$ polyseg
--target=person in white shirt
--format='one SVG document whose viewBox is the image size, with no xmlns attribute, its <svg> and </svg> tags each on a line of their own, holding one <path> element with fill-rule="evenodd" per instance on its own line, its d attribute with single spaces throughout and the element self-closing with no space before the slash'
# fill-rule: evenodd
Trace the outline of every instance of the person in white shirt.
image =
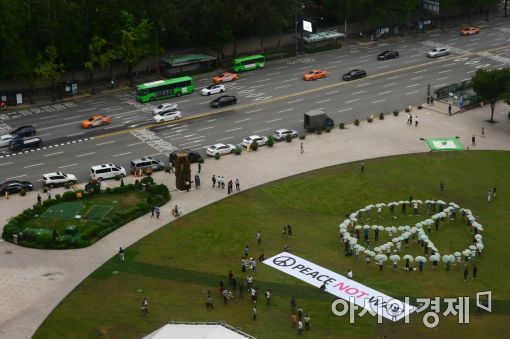
<svg viewBox="0 0 510 339">
<path fill-rule="evenodd" d="M 353 275 L 352 271 L 350 270 L 348 270 L 347 277 L 350 279 L 352 279 Z"/>
</svg>

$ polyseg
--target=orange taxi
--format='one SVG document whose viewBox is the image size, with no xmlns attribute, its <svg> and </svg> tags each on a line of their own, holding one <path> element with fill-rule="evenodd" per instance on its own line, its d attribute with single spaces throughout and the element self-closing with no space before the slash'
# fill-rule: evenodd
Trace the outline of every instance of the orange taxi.
<svg viewBox="0 0 510 339">
<path fill-rule="evenodd" d="M 474 35 L 480 33 L 480 28 L 478 27 L 465 27 L 460 30 L 460 35 L 465 36 L 470 35 Z"/>
<path fill-rule="evenodd" d="M 212 80 L 214 84 L 219 84 L 221 83 L 233 81 L 238 79 L 239 77 L 239 75 L 235 73 L 225 72 L 223 73 L 213 77 Z"/>
<path fill-rule="evenodd" d="M 306 81 L 315 80 L 323 78 L 325 78 L 328 76 L 328 72 L 324 70 L 313 70 L 304 74 L 303 79 Z"/>
<path fill-rule="evenodd" d="M 110 117 L 102 115 L 94 115 L 89 118 L 90 119 L 84 120 L 81 124 L 82 128 L 90 128 L 105 125 L 110 124 Z"/>
</svg>

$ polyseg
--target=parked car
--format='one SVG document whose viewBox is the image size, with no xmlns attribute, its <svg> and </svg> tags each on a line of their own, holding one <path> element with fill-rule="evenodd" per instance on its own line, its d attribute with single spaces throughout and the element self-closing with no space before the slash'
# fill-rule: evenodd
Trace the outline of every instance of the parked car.
<svg viewBox="0 0 510 339">
<path fill-rule="evenodd" d="M 131 161 L 130 166 L 130 172 L 133 174 L 141 170 L 145 173 L 146 172 L 158 171 L 162 170 L 166 167 L 165 166 L 163 162 L 157 159 L 153 159 L 152 157 L 143 157 L 145 158 L 136 159 Z"/>
<path fill-rule="evenodd" d="M 225 91 L 225 86 L 220 84 L 218 85 L 210 85 L 206 87 L 201 90 L 201 95 L 205 95 L 208 96 L 213 94 L 224 93 Z"/>
<path fill-rule="evenodd" d="M 227 96 L 223 95 L 225 96 L 220 96 L 220 97 L 212 101 L 211 100 L 210 107 L 213 108 L 219 108 L 224 106 L 236 104 L 237 102 L 237 98 L 234 96 Z"/>
<path fill-rule="evenodd" d="M 231 144 L 228 144 L 218 143 L 207 148 L 206 153 L 209 156 L 216 156 L 216 154 L 222 155 L 231 153 L 235 150 L 235 146 Z"/>
<path fill-rule="evenodd" d="M 214 84 L 219 84 L 221 83 L 233 81 L 238 79 L 239 77 L 239 75 L 235 73 L 228 72 L 224 72 L 221 74 L 219 74 L 213 77 L 212 80 Z"/>
<path fill-rule="evenodd" d="M 433 58 L 438 57 L 444 56 L 449 54 L 449 49 L 444 47 L 438 47 L 440 48 L 435 48 L 430 51 L 427 53 L 427 57 Z"/>
<path fill-rule="evenodd" d="M 174 103 L 163 103 L 157 106 L 158 107 L 153 108 L 152 113 L 154 115 L 160 114 L 161 113 L 173 111 L 177 110 L 178 105 Z"/>
<path fill-rule="evenodd" d="M 77 182 L 77 177 L 72 174 L 65 174 L 61 172 L 56 172 L 52 173 L 44 174 L 43 177 L 42 184 L 51 188 L 58 185 L 63 185 L 67 183 L 74 184 Z"/>
<path fill-rule="evenodd" d="M 82 128 L 89 128 L 106 125 L 110 124 L 111 120 L 110 117 L 102 115 L 94 115 L 89 118 L 90 119 L 83 120 L 81 124 Z"/>
<path fill-rule="evenodd" d="M 32 136 L 36 134 L 36 128 L 30 125 L 25 125 L 27 126 L 21 126 L 17 128 L 10 132 L 11 135 L 19 137 L 28 137 Z"/>
<path fill-rule="evenodd" d="M 343 75 L 342 79 L 345 81 L 349 81 L 366 77 L 367 75 L 365 71 L 363 70 L 352 70 L 347 73 Z"/>
<path fill-rule="evenodd" d="M 200 161 L 201 158 L 202 160 L 202 155 L 198 152 L 187 149 L 182 149 L 180 150 L 171 152 L 169 155 L 169 163 L 175 164 L 176 158 L 177 158 L 177 154 L 183 151 L 187 152 L 188 154 L 188 158 L 190 162 L 191 163 L 195 163 Z"/>
<path fill-rule="evenodd" d="M 252 135 L 242 140 L 242 141 L 241 145 L 246 148 L 252 144 L 254 142 L 255 142 L 260 146 L 266 145 L 267 141 L 268 141 L 267 137 L 255 135 Z"/>
<path fill-rule="evenodd" d="M 327 71 L 323 70 L 313 70 L 308 72 L 303 75 L 303 79 L 306 81 L 315 80 L 327 77 L 329 73 Z"/>
<path fill-rule="evenodd" d="M 42 143 L 42 139 L 41 139 L 37 137 L 26 137 L 28 138 L 15 137 L 10 141 L 9 146 L 9 150 L 12 151 L 19 151 L 23 150 L 40 146 Z"/>
<path fill-rule="evenodd" d="M 294 138 L 298 136 L 298 132 L 294 130 L 288 129 L 279 129 L 273 132 L 273 139 L 277 141 L 282 141 L 286 139 L 287 135 L 291 135 L 293 139 Z"/>
<path fill-rule="evenodd" d="M 159 123 L 167 121 L 176 120 L 182 118 L 182 115 L 180 111 L 166 111 L 168 112 L 163 112 L 158 114 L 153 117 L 153 121 L 156 123 Z"/>
<path fill-rule="evenodd" d="M 399 57 L 399 53 L 398 51 L 390 50 L 386 50 L 378 55 L 377 58 L 379 60 L 386 60 L 390 59 L 397 58 Z"/>
<path fill-rule="evenodd" d="M 465 27 L 460 30 L 460 35 L 465 36 L 470 35 L 474 35 L 480 33 L 480 28 L 478 27 Z"/>
<path fill-rule="evenodd" d="M 1 136 L 0 137 L 0 147 L 6 147 L 10 145 L 11 140 L 13 140 L 15 136 L 11 134 L 6 134 Z"/>
<path fill-rule="evenodd" d="M 126 176 L 126 170 L 122 167 L 117 165 L 111 164 L 104 164 L 91 167 L 91 171 L 90 178 L 94 180 L 101 181 L 107 179 L 114 178 L 117 176 L 123 177 Z"/>
<path fill-rule="evenodd" d="M 15 193 L 21 192 L 19 191 L 24 190 L 29 191 L 33 189 L 33 184 L 27 181 L 20 181 L 14 180 L 12 181 L 8 181 L 1 184 L 0 185 L 0 195 L 4 196 L 6 191 L 10 194 Z"/>
</svg>

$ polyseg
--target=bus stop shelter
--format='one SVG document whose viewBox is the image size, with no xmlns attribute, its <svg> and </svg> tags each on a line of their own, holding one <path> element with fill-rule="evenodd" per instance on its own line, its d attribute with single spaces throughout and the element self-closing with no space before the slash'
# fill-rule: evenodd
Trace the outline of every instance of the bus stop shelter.
<svg viewBox="0 0 510 339">
<path fill-rule="evenodd" d="M 305 49 L 310 48 L 315 48 L 324 46 L 329 45 L 338 44 L 340 39 L 345 37 L 345 33 L 340 33 L 336 31 L 324 31 L 326 32 L 321 32 L 308 35 L 303 37 L 303 46 Z"/>
<path fill-rule="evenodd" d="M 163 75 L 173 76 L 174 74 L 197 69 L 204 66 L 208 67 L 215 66 L 217 58 L 206 54 L 188 54 L 186 55 L 182 55 L 176 56 L 172 55 L 167 58 L 161 58 L 158 65 L 160 74 Z"/>
</svg>

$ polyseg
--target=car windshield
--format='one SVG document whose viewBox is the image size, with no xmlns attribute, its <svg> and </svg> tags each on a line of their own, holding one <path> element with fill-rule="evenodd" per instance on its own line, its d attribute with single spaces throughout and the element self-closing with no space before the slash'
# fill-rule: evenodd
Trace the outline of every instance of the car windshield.
<svg viewBox="0 0 510 339">
<path fill-rule="evenodd" d="M 216 76 L 216 77 L 220 77 L 220 78 L 224 76 L 224 74 L 219 74 L 217 75 Z"/>
<path fill-rule="evenodd" d="M 214 88 L 214 85 L 210 85 L 206 87 L 206 89 L 210 89 Z"/>
<path fill-rule="evenodd" d="M 159 104 L 161 105 L 157 106 L 158 109 L 162 109 L 164 106 L 163 104 Z"/>
<path fill-rule="evenodd" d="M 87 120 L 89 121 L 94 121 L 94 118 L 92 117 Z"/>
<path fill-rule="evenodd" d="M 217 148 L 214 144 L 213 146 L 210 147 L 210 149 L 214 149 L 213 150 Z"/>
</svg>

